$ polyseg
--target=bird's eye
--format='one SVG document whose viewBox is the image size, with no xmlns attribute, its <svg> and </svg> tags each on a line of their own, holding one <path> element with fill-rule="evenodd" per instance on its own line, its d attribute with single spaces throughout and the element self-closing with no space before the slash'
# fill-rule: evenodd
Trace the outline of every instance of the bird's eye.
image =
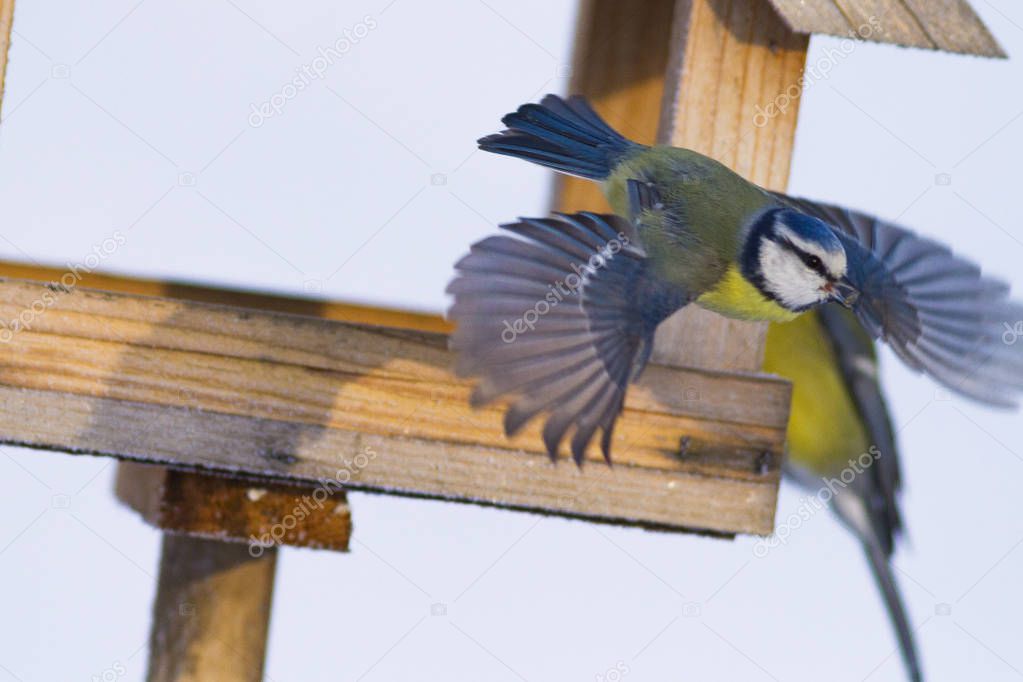
<svg viewBox="0 0 1023 682">
<path fill-rule="evenodd" d="M 808 267 L 815 270 L 819 271 L 823 268 L 823 264 L 820 258 L 814 255 L 810 255 L 805 258 L 805 262 Z"/>
</svg>

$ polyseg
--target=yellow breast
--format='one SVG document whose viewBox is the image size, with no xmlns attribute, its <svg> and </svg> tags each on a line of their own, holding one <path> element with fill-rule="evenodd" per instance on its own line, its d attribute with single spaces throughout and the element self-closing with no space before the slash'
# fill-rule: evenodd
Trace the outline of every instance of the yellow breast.
<svg viewBox="0 0 1023 682">
<path fill-rule="evenodd" d="M 788 310 L 767 298 L 739 272 L 738 268 L 732 265 L 714 288 L 706 292 L 695 301 L 698 305 L 728 317 L 749 320 L 765 320 L 777 322 L 785 322 L 795 319 L 799 314 Z"/>
<path fill-rule="evenodd" d="M 826 476 L 833 475 L 848 465 L 849 461 L 868 451 L 870 444 L 864 424 L 839 368 L 833 347 L 825 335 L 816 313 L 811 311 L 792 323 L 771 325 L 767 335 L 763 369 L 767 372 L 778 374 L 793 382 L 793 391 L 787 442 L 790 462 L 817 475 Z"/>
</svg>

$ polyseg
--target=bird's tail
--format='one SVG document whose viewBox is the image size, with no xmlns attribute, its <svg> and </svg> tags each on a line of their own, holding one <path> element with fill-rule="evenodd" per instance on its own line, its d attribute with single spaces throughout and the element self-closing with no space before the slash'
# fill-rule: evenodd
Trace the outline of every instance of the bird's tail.
<svg viewBox="0 0 1023 682">
<path fill-rule="evenodd" d="M 507 130 L 478 139 L 479 149 L 528 160 L 566 174 L 597 180 L 607 178 L 618 163 L 630 153 L 643 147 L 626 139 L 612 128 L 595 112 L 584 98 L 577 96 L 563 99 L 555 95 L 546 95 L 540 104 L 525 104 L 502 118 Z"/>
<path fill-rule="evenodd" d="M 889 558 L 880 547 L 864 542 L 864 548 L 871 566 L 873 575 L 882 593 L 885 604 L 891 620 L 895 628 L 903 660 L 909 677 L 912 682 L 921 682 L 923 678 L 911 627 L 893 575 Z"/>
</svg>

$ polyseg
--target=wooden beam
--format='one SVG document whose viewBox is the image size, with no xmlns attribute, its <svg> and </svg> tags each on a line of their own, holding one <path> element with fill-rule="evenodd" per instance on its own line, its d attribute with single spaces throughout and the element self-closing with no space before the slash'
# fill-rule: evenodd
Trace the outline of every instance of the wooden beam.
<svg viewBox="0 0 1023 682">
<path fill-rule="evenodd" d="M 726 164 L 747 178 L 770 189 L 784 190 L 787 183 L 808 37 L 791 32 L 766 0 L 656 0 L 638 5 L 610 0 L 585 1 L 578 28 L 572 90 L 588 96 L 608 122 L 630 137 L 644 143 L 658 142 L 695 149 Z M 766 325 L 732 321 L 694 306 L 679 312 L 659 329 L 654 352 L 655 362 L 722 371 L 755 372 L 761 368 Z M 596 183 L 571 178 L 560 180 L 556 206 L 561 210 L 608 210 Z"/>
<path fill-rule="evenodd" d="M 1006 59 L 1007 55 L 974 11 L 967 0 L 905 0 L 905 4 L 910 8 L 926 35 L 933 43 L 934 48 L 951 52 Z M 882 15 L 878 21 L 884 26 L 885 20 Z"/>
<path fill-rule="evenodd" d="M 161 466 L 126 461 L 119 464 L 116 487 L 117 498 L 142 515 L 147 522 L 161 530 L 214 540 L 247 543 L 254 558 L 261 556 L 265 548 L 280 545 L 347 551 L 351 532 L 351 515 L 344 491 L 339 484 L 310 487 L 261 482 L 210 474 L 180 471 Z"/>
<path fill-rule="evenodd" d="M 766 0 L 678 0 L 670 47 L 673 57 L 669 65 L 659 140 L 672 145 L 690 148 L 717 159 L 751 181 L 769 189 L 784 190 L 788 181 L 808 38 L 790 31 Z M 694 306 L 683 310 L 661 326 L 654 353 L 661 362 L 734 371 L 758 371 L 762 364 L 766 324 L 734 321 Z"/>
<path fill-rule="evenodd" d="M 259 558 L 253 558 L 245 545 L 165 533 L 162 548 L 158 588 L 153 611 L 148 682 L 203 682 L 210 680 L 229 682 L 258 682 L 263 679 L 263 667 L 276 563 L 276 549 L 267 549 Z"/>
<path fill-rule="evenodd" d="M 260 537 L 263 529 L 280 530 L 289 511 L 303 502 L 299 498 L 315 493 L 319 488 L 311 485 L 295 488 L 256 481 L 237 481 L 223 477 L 121 462 L 118 467 L 117 492 L 119 499 L 156 527 L 174 532 L 246 542 L 254 535 Z M 358 323 L 397 326 L 426 331 L 445 332 L 451 327 L 442 318 L 418 313 L 327 301 L 206 287 L 190 283 L 134 278 L 81 271 L 77 286 L 152 297 L 157 296 L 312 316 Z M 308 513 L 300 525 L 286 532 L 279 544 L 347 551 L 351 526 L 350 511 L 343 492 L 335 492 L 319 514 Z M 0 260 L 0 277 L 58 283 L 67 272 L 58 268 Z M 255 504 L 250 498 L 254 489 L 267 491 Z"/>
<path fill-rule="evenodd" d="M 0 0 L 0 100 L 2 100 L 5 83 L 5 78 L 13 19 L 14 9 L 14 0 Z"/>
<path fill-rule="evenodd" d="M 296 316 L 15 281 L 0 281 L 0 342 L 6 346 L 0 357 L 0 441 L 309 483 L 333 479 L 349 487 L 485 503 L 618 522 L 730 533 L 771 531 L 788 403 L 788 385 L 778 379 L 652 366 L 631 392 L 613 445 L 618 467 L 604 467 L 596 450 L 587 454 L 592 463 L 581 472 L 569 463 L 549 464 L 536 427 L 510 441 L 502 433 L 500 405 L 473 412 L 467 405 L 471 384 L 450 374 L 452 359 L 442 335 L 357 325 Z"/>
<path fill-rule="evenodd" d="M 639 3 L 614 0 L 582 0 L 576 29 L 570 93 L 585 95 L 609 123 L 629 139 L 652 144 L 657 134 L 669 55 L 669 44 L 675 0 L 650 0 Z M 554 208 L 566 211 L 588 210 L 602 212 L 610 210 L 598 184 L 584 179 L 557 175 Z"/>
<path fill-rule="evenodd" d="M 362 324 L 395 327 L 447 334 L 453 326 L 439 316 L 401 310 L 333 301 L 212 287 L 181 281 L 128 277 L 80 270 L 75 273 L 74 286 L 79 288 L 222 305 Z M 0 259 L 0 278 L 48 282 L 58 286 L 67 274 L 67 269 Z"/>
<path fill-rule="evenodd" d="M 690 148 L 717 159 L 751 181 L 771 190 L 784 190 L 788 181 L 808 39 L 789 30 L 766 0 L 678 0 L 674 22 L 659 140 L 665 143 Z M 780 104 L 776 110 L 768 106 L 774 103 Z"/>
<path fill-rule="evenodd" d="M 799 33 L 819 33 L 865 40 L 990 57 L 1005 58 L 1005 53 L 966 0 L 771 0 L 772 5 L 777 9 L 788 26 Z"/>
</svg>

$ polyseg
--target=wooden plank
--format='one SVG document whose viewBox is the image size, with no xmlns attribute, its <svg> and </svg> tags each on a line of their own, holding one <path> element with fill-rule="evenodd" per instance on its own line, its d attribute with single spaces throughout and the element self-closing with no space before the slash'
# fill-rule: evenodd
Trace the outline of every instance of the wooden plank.
<svg viewBox="0 0 1023 682">
<path fill-rule="evenodd" d="M 792 33 L 764 1 L 746 2 L 727 0 L 658 0 L 639 5 L 603 0 L 585 2 L 578 26 L 571 92 L 587 95 L 608 122 L 630 137 L 644 143 L 658 142 L 693 148 L 722 161 L 755 182 L 773 189 L 784 189 L 787 181 L 800 93 L 786 94 L 790 86 L 799 84 L 808 38 Z M 677 314 L 659 329 L 654 352 L 655 362 L 714 370 L 752 372 L 760 369 L 766 326 L 738 322 L 692 307 Z M 597 184 L 573 178 L 561 178 L 554 205 L 560 210 L 608 210 Z M 762 120 L 756 114 L 784 95 L 785 112 Z"/>
<path fill-rule="evenodd" d="M 935 43 L 920 24 L 915 15 L 902 0 L 833 0 L 846 17 L 852 31 L 856 31 L 861 27 L 875 25 L 876 29 L 873 33 L 876 41 L 933 49 Z"/>
<path fill-rule="evenodd" d="M 937 48 L 945 51 L 990 57 L 1005 58 L 1006 54 L 966 0 L 904 0 Z"/>
<path fill-rule="evenodd" d="M 774 378 L 720 374 L 653 366 L 630 394 L 614 444 L 617 467 L 589 466 L 581 473 L 572 466 L 547 464 L 537 427 L 508 442 L 502 433 L 500 405 L 473 412 L 466 406 L 471 384 L 450 374 L 452 358 L 441 335 L 355 325 L 274 313 L 56 287 L 14 280 L 0 283 L 0 344 L 0 441 L 308 482 L 341 477 L 351 487 L 482 502 L 625 522 L 732 532 L 770 532 L 788 401 L 788 385 Z M 679 442 L 688 437 L 685 456 L 679 456 Z"/>
<path fill-rule="evenodd" d="M 787 186 L 800 97 L 793 87 L 800 85 L 808 39 L 790 31 L 766 2 L 684 0 L 678 4 L 671 49 L 675 59 L 670 63 L 659 139 L 666 143 L 690 148 L 717 159 L 756 184 L 774 190 L 782 190 Z M 767 105 L 779 101 L 777 115 Z M 787 95 L 788 99 L 782 107 L 779 98 Z"/>
<path fill-rule="evenodd" d="M 229 682 L 258 682 L 263 679 L 263 667 L 276 563 L 276 549 L 269 549 L 258 558 L 253 558 L 244 545 L 166 534 L 163 541 L 158 588 L 153 610 L 153 626 L 151 631 L 148 682 L 203 682 L 210 680 Z"/>
<path fill-rule="evenodd" d="M 323 508 L 305 513 L 302 523 L 289 530 L 283 525 L 289 511 L 295 507 L 295 496 L 315 495 L 322 486 L 309 484 L 299 490 L 264 482 L 242 481 L 121 462 L 118 467 L 118 496 L 150 523 L 162 529 L 204 537 L 218 537 L 225 540 L 248 541 L 252 535 L 261 536 L 263 525 L 274 531 L 286 530 L 279 544 L 347 551 L 351 527 L 350 512 L 343 492 L 334 493 Z M 417 313 L 335 302 L 206 287 L 188 283 L 134 278 L 81 271 L 74 286 L 147 296 L 158 296 L 305 315 L 357 323 L 396 326 L 426 331 L 445 332 L 451 327 L 443 318 Z M 60 284 L 67 272 L 59 268 L 0 260 L 0 276 Z M 252 488 L 268 491 L 255 504 L 249 499 Z"/>
<path fill-rule="evenodd" d="M 249 541 L 252 535 L 262 536 L 261 526 L 286 532 L 279 544 L 347 551 L 351 527 L 350 511 L 343 492 L 334 493 L 318 514 L 306 513 L 302 522 L 291 529 L 283 529 L 288 512 L 295 507 L 295 497 L 315 494 L 321 486 L 308 483 L 304 488 L 278 487 L 264 481 L 243 481 L 123 462 L 118 465 L 118 497 L 155 527 L 180 533 L 238 541 Z M 446 332 L 451 326 L 439 316 L 327 301 L 206 287 L 188 283 L 132 278 L 83 271 L 74 286 L 149 296 L 159 296 L 305 315 L 358 323 L 399 326 L 427 331 Z M 0 276 L 60 284 L 67 272 L 63 269 L 0 260 Z M 249 498 L 252 489 L 268 491 L 255 503 Z"/>
<path fill-rule="evenodd" d="M 14 10 L 14 0 L 0 0 L 0 100 L 2 100 L 4 90 L 6 69 L 12 29 Z"/>
<path fill-rule="evenodd" d="M 665 470 L 639 466 L 589 466 L 581 471 L 568 463 L 553 466 L 542 456 L 492 447 L 366 434 L 202 411 L 0 386 L 0 442 L 76 453 L 105 455 L 194 469 L 211 469 L 237 475 L 310 484 L 332 479 L 341 471 L 353 471 L 347 488 L 475 503 L 622 524 L 656 527 L 668 530 L 706 530 L 725 533 L 771 533 L 777 487 L 778 450 L 772 450 L 732 468 L 733 475 L 725 475 L 723 466 L 680 466 Z M 94 428 L 97 413 L 120 428 Z M 345 462 L 353 462 L 362 454 L 374 465 L 346 468 Z"/>
<path fill-rule="evenodd" d="M 0 382 L 40 390 L 61 391 L 390 434 L 413 432 L 418 437 L 496 444 L 502 442 L 499 405 L 476 412 L 484 418 L 471 421 L 466 407 L 472 380 L 457 379 L 448 372 L 453 360 L 442 335 L 341 324 L 306 318 L 82 290 L 57 295 L 46 286 L 9 280 L 0 286 L 0 319 L 25 319 L 29 327 L 16 330 L 0 326 L 0 342 L 6 342 L 8 352 L 0 359 Z M 654 368 L 649 378 L 630 392 L 627 409 L 644 413 L 644 428 L 623 426 L 619 448 L 631 448 L 628 457 L 643 462 L 663 462 L 664 453 L 658 443 L 675 420 L 708 432 L 707 447 L 729 448 L 732 422 L 767 434 L 780 420 L 785 408 L 773 402 L 735 401 L 733 392 L 719 388 L 718 376 Z M 772 387 L 772 397 L 783 396 L 776 381 L 720 377 L 721 388 L 737 383 Z M 544 452 L 536 431 L 516 439 L 516 446 L 533 452 Z M 52 305 L 36 318 L 23 318 L 23 312 L 52 297 Z M 700 396 L 697 401 L 686 398 L 688 390 Z M 601 459 L 595 446 L 591 458 Z M 414 414 L 414 424 L 403 425 Z"/>
<path fill-rule="evenodd" d="M 253 481 L 203 473 L 180 471 L 158 466 L 127 461 L 119 463 L 116 487 L 117 498 L 139 513 L 149 523 L 165 531 L 215 540 L 247 543 L 254 558 L 261 556 L 266 548 L 281 545 L 347 551 L 351 532 L 351 515 L 341 483 L 318 485 L 314 488 Z"/>
<path fill-rule="evenodd" d="M 742 2 L 735 0 L 678 0 L 669 50 L 673 56 L 668 68 L 659 140 L 672 145 L 690 148 L 717 159 L 751 181 L 770 189 L 784 190 L 788 181 L 808 38 L 791 32 L 766 1 Z M 732 371 L 758 371 L 762 363 L 766 324 L 733 321 L 694 306 L 683 310 L 663 324 L 656 341 L 654 359 L 659 362 Z"/>
<path fill-rule="evenodd" d="M 581 5 L 574 46 L 571 93 L 586 95 L 606 120 L 624 135 L 637 141 L 648 143 L 653 141 L 658 130 L 660 105 L 664 90 L 664 77 L 668 62 L 670 36 L 675 0 L 650 0 L 640 3 L 629 3 L 616 0 L 584 0 Z M 555 209 L 570 211 L 610 211 L 598 184 L 591 181 L 558 175 L 554 204 Z"/>
<path fill-rule="evenodd" d="M 793 32 L 808 34 L 819 33 L 840 36 L 847 36 L 852 29 L 843 13 L 833 0 L 770 0 L 772 5 Z"/>
<path fill-rule="evenodd" d="M 966 0 L 771 0 L 772 4 L 793 31 L 806 34 L 816 33 L 864 39 L 869 41 L 887 43 L 990 57 L 1005 58 L 1005 53 Z"/>
<path fill-rule="evenodd" d="M 0 259 L 0 278 L 17 279 L 52 283 L 54 287 L 79 288 L 240 307 L 363 324 L 396 327 L 442 333 L 449 333 L 453 326 L 440 316 L 400 310 L 332 301 L 212 287 L 186 282 L 129 277 L 79 270 L 72 278 L 64 268 L 18 262 Z"/>
</svg>

